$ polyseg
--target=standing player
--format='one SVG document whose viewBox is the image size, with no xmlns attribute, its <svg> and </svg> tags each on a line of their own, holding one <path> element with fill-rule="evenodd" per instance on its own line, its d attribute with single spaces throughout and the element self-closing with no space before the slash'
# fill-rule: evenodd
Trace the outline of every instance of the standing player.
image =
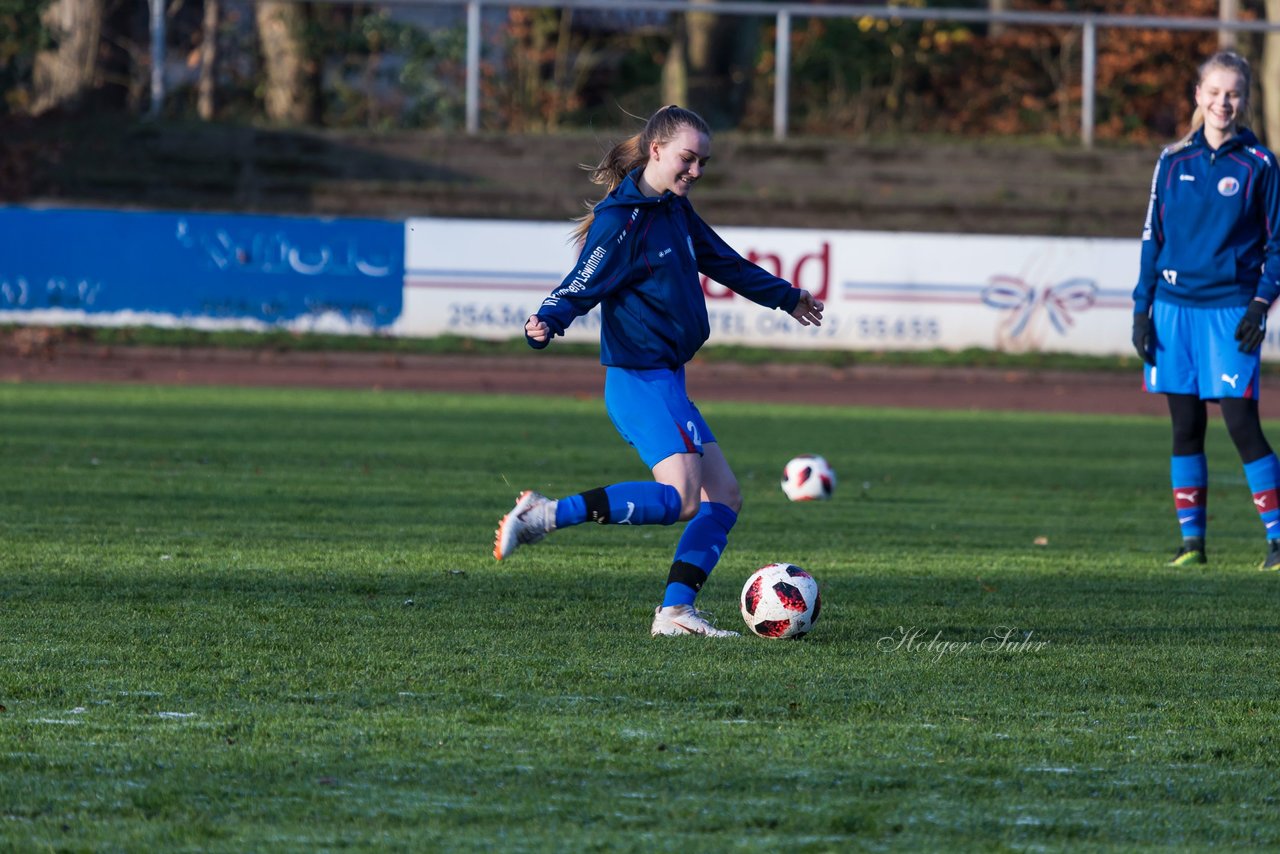
<svg viewBox="0 0 1280 854">
<path fill-rule="evenodd" d="M 1259 414 L 1260 352 L 1268 310 L 1280 290 L 1280 177 L 1274 157 L 1243 124 L 1251 79 L 1249 63 L 1233 52 L 1218 52 L 1200 67 L 1191 133 L 1162 152 L 1155 169 L 1142 246 L 1140 275 L 1134 293 L 1133 344 L 1145 363 L 1144 378 L 1147 391 L 1166 394 L 1173 427 L 1171 482 L 1183 543 L 1169 565 L 1205 564 L 1207 465 L 1204 450 L 1207 422 L 1206 401 L 1218 401 L 1228 432 L 1238 451 L 1269 543 L 1262 569 L 1280 570 L 1280 508 L 1277 504 L 1280 464 L 1262 431 Z"/>
<path fill-rule="evenodd" d="M 704 274 L 763 306 L 788 312 L 802 325 L 821 325 L 823 302 L 742 258 L 697 216 L 687 198 L 710 159 L 710 130 L 700 115 L 675 105 L 654 112 L 640 132 L 614 146 L 592 172 L 592 180 L 609 188 L 608 194 L 580 222 L 573 236 L 583 243 L 577 265 L 525 323 L 524 332 L 531 347 L 543 349 L 576 318 L 601 306 L 601 361 L 606 367 L 604 404 L 617 430 L 652 471 L 654 480 L 610 484 L 556 501 L 527 490 L 499 523 L 493 552 L 497 561 L 509 557 L 518 546 L 536 543 L 554 530 L 592 521 L 602 524 L 640 525 L 688 523 L 676 547 L 661 605 L 655 611 L 652 635 L 734 636 L 738 633 L 716 628 L 692 603 L 720 557 L 742 505 L 738 483 L 713 434 L 686 392 L 685 365 L 709 337 L 709 320 L 699 274 Z"/>
</svg>

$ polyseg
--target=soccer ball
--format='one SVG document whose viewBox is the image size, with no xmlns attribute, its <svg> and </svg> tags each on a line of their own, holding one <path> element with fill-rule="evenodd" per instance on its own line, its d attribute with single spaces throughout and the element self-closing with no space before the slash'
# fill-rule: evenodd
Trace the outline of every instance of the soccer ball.
<svg viewBox="0 0 1280 854">
<path fill-rule="evenodd" d="M 830 498 L 835 488 L 836 478 L 834 471 L 823 457 L 810 454 L 804 454 L 791 459 L 784 468 L 780 487 L 791 501 L 802 501 L 825 500 Z"/>
<path fill-rule="evenodd" d="M 740 597 L 741 613 L 750 630 L 756 635 L 767 638 L 798 638 L 809 632 L 818 619 L 821 603 L 819 588 L 816 581 L 809 573 L 797 566 L 787 563 L 773 563 L 759 569 L 748 578 Z"/>
</svg>

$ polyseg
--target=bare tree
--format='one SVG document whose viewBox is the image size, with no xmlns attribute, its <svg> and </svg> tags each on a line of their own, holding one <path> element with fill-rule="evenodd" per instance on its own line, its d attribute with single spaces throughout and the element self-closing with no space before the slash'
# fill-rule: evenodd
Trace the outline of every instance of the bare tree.
<svg viewBox="0 0 1280 854">
<path fill-rule="evenodd" d="M 672 36 L 662 70 L 661 82 L 663 103 L 688 105 L 689 85 L 689 72 L 687 54 L 687 33 L 684 15 L 678 15 L 674 17 Z"/>
<path fill-rule="evenodd" d="M 717 16 L 709 12 L 690 12 L 685 15 L 686 37 L 685 43 L 687 67 L 688 100 L 684 103 L 706 114 L 708 103 L 708 93 L 716 91 L 717 64 Z M 715 0 L 696 0 L 699 4 L 710 5 Z M 723 97 L 724 91 L 714 92 Z"/>
<path fill-rule="evenodd" d="M 992 13 L 1001 13 L 1007 11 L 1008 5 L 1008 0 L 988 0 L 988 11 Z M 997 38 L 1003 34 L 1006 28 L 1004 24 L 1000 23 L 991 23 L 988 28 L 988 35 L 992 38 Z"/>
<path fill-rule="evenodd" d="M 204 0 L 199 57 L 200 67 L 197 85 L 197 113 L 202 120 L 209 121 L 213 119 L 215 114 L 215 100 L 217 57 L 217 38 L 220 20 L 220 7 L 219 0 Z"/>
<path fill-rule="evenodd" d="M 708 11 L 694 11 L 675 17 L 673 37 L 663 69 L 662 86 L 664 104 L 677 103 L 697 110 L 714 126 L 733 126 L 740 118 L 750 87 L 750 76 L 754 61 L 754 48 L 759 42 L 758 22 L 750 16 L 718 15 L 714 12 L 716 0 L 695 0 Z"/>
<path fill-rule="evenodd" d="M 266 78 L 264 89 L 264 104 L 267 116 L 273 121 L 304 124 L 316 122 L 319 114 L 315 65 L 308 53 L 305 40 L 307 13 L 303 4 L 276 0 L 263 0 L 256 5 L 256 19 Z"/>
<path fill-rule="evenodd" d="M 1239 0 L 1219 0 L 1219 21 L 1224 22 L 1234 22 L 1239 20 Z M 1237 45 L 1237 31 L 1225 28 L 1218 31 L 1218 40 L 1219 48 L 1224 50 L 1235 49 Z"/>
<path fill-rule="evenodd" d="M 57 106 L 74 102 L 94 84 L 103 22 L 103 0 L 54 0 L 40 18 L 56 44 L 55 49 L 39 51 L 34 61 L 32 83 L 33 88 L 32 113 L 37 114 Z"/>
</svg>

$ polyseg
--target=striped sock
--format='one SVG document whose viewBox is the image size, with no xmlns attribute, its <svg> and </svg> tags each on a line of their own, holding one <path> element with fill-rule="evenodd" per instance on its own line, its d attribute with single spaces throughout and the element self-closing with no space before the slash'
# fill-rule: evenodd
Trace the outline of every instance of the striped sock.
<svg viewBox="0 0 1280 854">
<path fill-rule="evenodd" d="M 1253 501 L 1266 530 L 1266 536 L 1268 540 L 1280 539 L 1280 500 L 1278 500 L 1277 486 L 1280 481 L 1280 463 L 1274 453 L 1244 465 L 1245 475 L 1253 496 Z"/>
<path fill-rule="evenodd" d="M 1178 520 L 1184 540 L 1195 538 L 1203 540 L 1205 536 L 1207 511 L 1207 460 L 1204 453 L 1171 457 L 1171 479 L 1174 501 Z"/>
</svg>

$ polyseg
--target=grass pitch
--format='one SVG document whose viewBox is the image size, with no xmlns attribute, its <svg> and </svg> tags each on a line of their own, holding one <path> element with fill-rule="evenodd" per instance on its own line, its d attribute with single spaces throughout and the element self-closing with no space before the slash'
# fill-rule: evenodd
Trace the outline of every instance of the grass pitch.
<svg viewBox="0 0 1280 854">
<path fill-rule="evenodd" d="M 651 639 L 646 632 L 680 528 L 576 528 L 497 565 L 490 556 L 491 528 L 523 487 L 559 495 L 648 474 L 612 431 L 599 401 L 282 390 L 4 386 L 0 397 L 0 848 L 24 850 L 802 850 L 1061 850 L 1280 846 L 1277 654 L 1280 649 L 1280 576 L 1256 572 L 1264 542 L 1237 460 L 1219 424 L 1211 429 L 1210 568 L 1164 569 L 1177 540 L 1167 480 L 1167 426 L 1162 419 L 857 410 L 712 404 L 702 407 L 742 482 L 747 504 L 700 604 L 737 629 L 736 594 L 750 570 L 779 559 L 805 566 L 823 583 L 824 614 L 804 641 Z M 777 487 L 782 463 L 795 452 L 824 453 L 842 478 L 830 503 L 791 505 Z"/>
</svg>

